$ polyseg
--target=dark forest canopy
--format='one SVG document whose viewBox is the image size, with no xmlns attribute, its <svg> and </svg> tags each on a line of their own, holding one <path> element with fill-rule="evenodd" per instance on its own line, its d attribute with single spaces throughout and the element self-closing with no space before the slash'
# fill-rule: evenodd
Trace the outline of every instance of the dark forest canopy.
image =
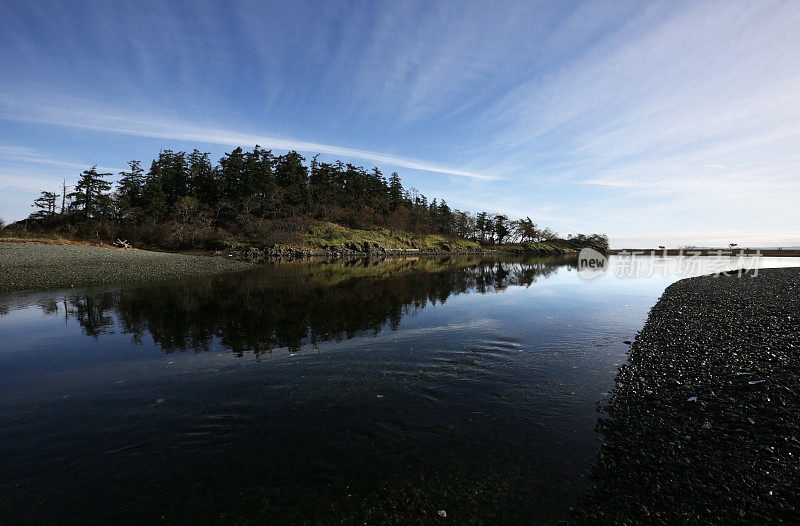
<svg viewBox="0 0 800 526">
<path fill-rule="evenodd" d="M 256 145 L 252 150 L 236 148 L 213 164 L 209 154 L 195 149 L 191 153 L 162 150 L 146 171 L 139 161 L 129 161 L 127 170 L 120 172 L 116 185 L 111 184 L 111 173 L 98 173 L 95 166 L 82 172 L 71 193 L 44 192 L 32 205 L 38 209 L 28 220 L 29 226 L 84 225 L 110 222 L 141 232 L 160 224 L 182 225 L 196 232 L 224 232 L 266 239 L 280 239 L 275 233 L 314 221 L 329 221 L 353 228 L 383 228 L 420 234 L 436 234 L 493 244 L 511 241 L 540 242 L 556 239 L 558 235 L 548 228 L 540 228 L 529 218 L 514 220 L 505 215 L 482 212 L 475 214 L 450 208 L 444 199 L 430 199 L 413 188 L 405 188 L 396 171 L 387 177 L 376 166 L 370 170 L 340 161 L 333 163 L 318 162 L 318 155 L 308 161 L 294 150 L 279 156 Z M 607 247 L 607 236 L 578 234 L 567 239 L 571 244 Z M 192 239 L 209 238 L 207 234 Z"/>
</svg>

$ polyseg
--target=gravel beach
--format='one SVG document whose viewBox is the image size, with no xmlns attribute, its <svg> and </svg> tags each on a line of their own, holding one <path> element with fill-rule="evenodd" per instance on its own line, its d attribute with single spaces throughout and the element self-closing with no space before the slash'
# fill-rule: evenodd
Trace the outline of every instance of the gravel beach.
<svg viewBox="0 0 800 526">
<path fill-rule="evenodd" d="M 592 477 L 593 486 L 573 514 L 575 524 L 661 524 L 800 523 L 800 268 L 761 270 L 757 277 L 699 277 L 679 281 L 666 289 L 632 346 L 628 363 L 620 369 L 614 393 L 598 426 L 605 440 Z"/>
<path fill-rule="evenodd" d="M 92 246 L 47 244 L 32 242 L 20 243 L 0 242 L 0 292 L 40 289 L 68 288 L 101 285 L 141 283 L 203 277 L 255 268 L 251 263 L 201 256 L 134 250 L 125 250 Z"/>
</svg>

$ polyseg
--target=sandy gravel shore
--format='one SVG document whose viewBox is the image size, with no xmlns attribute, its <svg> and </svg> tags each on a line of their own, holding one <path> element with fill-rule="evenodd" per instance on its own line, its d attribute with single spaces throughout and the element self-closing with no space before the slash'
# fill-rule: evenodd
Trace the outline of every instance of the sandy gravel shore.
<svg viewBox="0 0 800 526">
<path fill-rule="evenodd" d="M 20 243 L 0 242 L 0 292 L 40 289 L 67 288 L 97 285 L 126 284 L 204 277 L 230 272 L 245 270 L 256 266 L 250 263 L 200 256 L 133 250 L 124 250 L 92 246 L 47 244 L 34 242 Z"/>
<path fill-rule="evenodd" d="M 589 524 L 799 524 L 800 516 L 800 268 L 763 269 L 757 277 L 702 277 L 683 280 L 668 287 L 632 346 L 628 364 L 621 368 L 606 417 L 598 423 L 605 440 L 593 476 L 594 487 L 577 509 L 574 522 Z"/>
</svg>

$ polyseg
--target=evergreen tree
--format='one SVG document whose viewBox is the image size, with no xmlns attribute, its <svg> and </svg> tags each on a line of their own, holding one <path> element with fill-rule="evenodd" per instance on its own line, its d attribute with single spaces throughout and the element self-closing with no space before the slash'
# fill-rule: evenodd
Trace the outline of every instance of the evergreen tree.
<svg viewBox="0 0 800 526">
<path fill-rule="evenodd" d="M 367 205 L 373 209 L 374 213 L 382 216 L 389 212 L 390 208 L 389 201 L 389 190 L 387 182 L 381 171 L 375 166 L 370 173 L 366 174 L 367 188 Z"/>
<path fill-rule="evenodd" d="M 187 159 L 188 166 L 189 190 L 190 195 L 196 198 L 202 203 L 209 205 L 215 204 L 220 198 L 219 187 L 214 167 L 211 162 L 209 153 L 202 153 L 198 150 L 194 149 Z"/>
<path fill-rule="evenodd" d="M 257 145 L 252 152 L 247 152 L 244 156 L 244 169 L 242 189 L 244 196 L 250 196 L 257 200 L 256 210 L 259 216 L 264 217 L 271 206 L 271 201 L 277 185 L 274 170 L 274 158 L 270 150 L 265 150 Z"/>
<path fill-rule="evenodd" d="M 393 172 L 389 180 L 389 191 L 390 209 L 393 211 L 399 209 L 403 204 L 404 190 L 399 176 L 397 172 Z"/>
<path fill-rule="evenodd" d="M 160 177 L 150 177 L 144 187 L 142 194 L 142 207 L 145 213 L 147 222 L 156 223 L 160 222 L 166 218 L 168 209 L 167 198 L 162 185 Z"/>
<path fill-rule="evenodd" d="M 494 242 L 494 219 L 492 216 L 488 216 L 485 223 L 487 241 Z"/>
<path fill-rule="evenodd" d="M 510 234 L 510 230 L 508 222 L 508 217 L 502 214 L 498 214 L 493 217 L 493 230 L 497 244 L 501 244 L 506 237 Z"/>
<path fill-rule="evenodd" d="M 61 195 L 47 191 L 42 191 L 40 197 L 36 198 L 31 206 L 40 209 L 30 215 L 33 218 L 41 218 L 53 216 L 56 212 L 56 206 L 57 198 Z"/>
<path fill-rule="evenodd" d="M 293 150 L 282 156 L 278 157 L 276 169 L 276 178 L 277 186 L 283 190 L 285 197 L 286 203 L 289 207 L 294 208 L 305 204 L 307 195 L 308 175 L 307 169 L 303 162 L 305 159 L 297 152 Z"/>
<path fill-rule="evenodd" d="M 142 193 L 143 187 L 146 179 L 140 161 L 134 160 L 128 162 L 129 171 L 120 171 L 121 177 L 117 184 L 117 189 L 114 196 L 114 203 L 118 213 L 121 218 L 126 218 L 130 216 L 135 209 L 141 207 Z"/>
<path fill-rule="evenodd" d="M 468 213 L 456 210 L 454 211 L 455 219 L 455 235 L 462 238 L 470 238 L 474 239 L 476 227 L 475 222 L 476 224 L 475 218 Z"/>
<path fill-rule="evenodd" d="M 491 221 L 487 212 L 479 212 L 476 217 L 476 227 L 478 232 L 479 238 L 481 242 L 485 241 L 487 232 L 488 234 L 491 230 Z"/>
<path fill-rule="evenodd" d="M 178 152 L 176 153 L 171 150 L 164 150 L 159 153 L 159 158 L 152 163 L 149 176 L 159 178 L 165 197 L 168 208 L 170 208 L 179 200 L 183 197 L 189 195 L 189 172 L 185 152 Z"/>
<path fill-rule="evenodd" d="M 110 214 L 112 201 L 108 193 L 112 183 L 102 178 L 113 175 L 110 173 L 98 173 L 95 165 L 91 169 L 83 171 L 79 180 L 75 187 L 75 191 L 68 195 L 72 200 L 71 205 L 76 212 L 85 219 L 100 219 Z"/>
<path fill-rule="evenodd" d="M 532 241 L 538 241 L 539 233 L 537 226 L 531 219 L 529 216 L 524 219 L 520 219 L 513 222 L 514 235 L 519 238 L 521 242 Z"/>
<path fill-rule="evenodd" d="M 315 216 L 322 219 L 328 219 L 337 200 L 337 194 L 339 193 L 337 168 L 333 165 L 326 163 L 312 163 L 312 168 L 309 179 L 309 197 L 315 209 Z"/>
<path fill-rule="evenodd" d="M 450 235 L 453 231 L 453 214 L 450 208 L 444 200 L 442 200 L 437 210 L 439 231 L 444 234 Z"/>
<path fill-rule="evenodd" d="M 242 148 L 238 147 L 221 158 L 219 171 L 221 191 L 224 197 L 234 202 L 239 201 L 245 197 L 245 178 L 246 166 L 245 157 Z"/>
</svg>

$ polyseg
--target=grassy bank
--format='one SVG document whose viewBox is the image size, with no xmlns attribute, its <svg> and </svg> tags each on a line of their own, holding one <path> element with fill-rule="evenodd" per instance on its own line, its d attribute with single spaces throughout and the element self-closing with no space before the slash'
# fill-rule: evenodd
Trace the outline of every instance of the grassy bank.
<svg viewBox="0 0 800 526">
<path fill-rule="evenodd" d="M 546 242 L 536 242 L 493 244 L 436 234 L 418 234 L 384 228 L 365 229 L 351 228 L 329 222 L 298 221 L 275 224 L 277 231 L 265 236 L 257 235 L 236 234 L 217 229 L 202 231 L 194 230 L 178 223 L 138 227 L 131 229 L 109 223 L 90 229 L 80 230 L 46 229 L 29 230 L 9 227 L 0 233 L 0 237 L 10 241 L 36 241 L 44 243 L 110 246 L 118 239 L 128 240 L 135 248 L 162 251 L 217 251 L 242 255 L 255 251 L 272 254 L 317 255 L 352 255 L 362 253 L 467 253 L 492 252 L 519 254 L 560 255 L 577 253 L 579 249 L 572 241 L 559 239 Z"/>
<path fill-rule="evenodd" d="M 533 253 L 545 255 L 557 255 L 577 253 L 577 249 L 571 248 L 556 240 L 549 242 L 505 243 L 500 245 L 494 244 L 482 244 L 478 241 L 456 238 L 433 234 L 415 234 L 387 229 L 377 229 L 369 230 L 350 228 L 328 222 L 312 225 L 306 234 L 302 235 L 293 243 L 274 244 L 269 246 L 277 248 L 296 248 L 323 251 L 338 247 L 361 246 L 369 245 L 382 248 L 388 251 L 429 252 L 494 252 Z M 232 248 L 253 247 L 264 247 L 263 241 L 257 238 L 238 238 L 225 241 L 227 246 Z"/>
<path fill-rule="evenodd" d="M 232 237 L 221 241 L 226 248 L 240 249 L 246 247 L 284 249 L 290 248 L 320 251 L 341 247 L 370 245 L 394 251 L 415 251 L 478 252 L 483 250 L 479 242 L 431 234 L 414 234 L 406 232 L 383 229 L 368 230 L 349 228 L 331 222 L 321 222 L 309 226 L 305 231 L 298 234 L 291 241 L 280 243 L 272 243 L 260 237 Z"/>
<path fill-rule="evenodd" d="M 372 243 L 388 249 L 403 250 L 413 249 L 422 250 L 469 251 L 479 251 L 483 248 L 478 242 L 430 234 L 413 234 L 385 229 L 373 230 L 364 230 L 348 228 L 332 223 L 325 222 L 313 227 L 308 235 L 302 241 L 303 245 L 312 248 L 324 248 L 349 244 L 355 244 Z"/>
</svg>

